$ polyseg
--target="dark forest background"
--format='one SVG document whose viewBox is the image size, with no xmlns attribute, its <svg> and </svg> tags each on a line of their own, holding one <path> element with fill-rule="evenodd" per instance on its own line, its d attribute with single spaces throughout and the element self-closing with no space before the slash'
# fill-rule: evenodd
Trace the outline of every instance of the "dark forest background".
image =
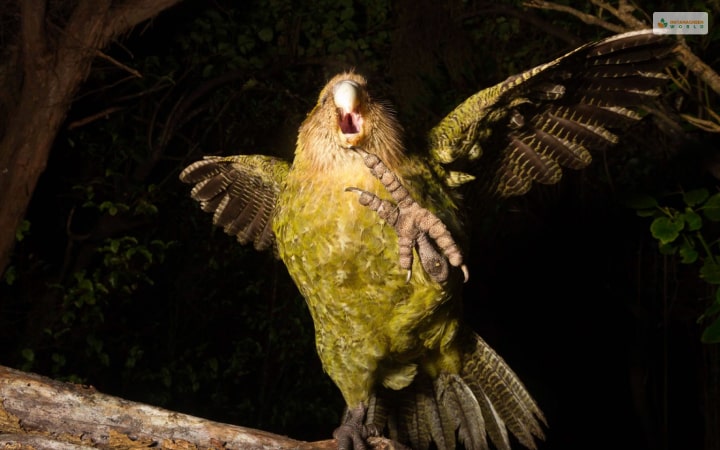
<svg viewBox="0 0 720 450">
<path fill-rule="evenodd" d="M 308 439 L 327 438 L 338 423 L 343 406 L 341 396 L 323 372 L 314 351 L 312 323 L 305 306 L 280 261 L 240 245 L 211 225 L 211 217 L 201 212 L 177 176 L 185 166 L 207 154 L 263 153 L 292 158 L 297 129 L 325 82 L 338 71 L 355 68 L 369 77 L 374 92 L 394 104 L 412 148 L 421 148 L 425 132 L 465 97 L 510 75 L 546 61 L 585 42 L 611 35 L 607 27 L 585 23 L 572 14 L 529 7 L 519 2 L 400 0 L 231 1 L 183 1 L 105 45 L 70 105 L 19 229 L 0 231 L 16 235 L 12 256 L 0 280 L 0 364 L 60 379 L 89 384 L 106 393 L 216 420 Z M 652 115 L 635 125 L 619 144 L 583 172 L 567 173 L 559 186 L 537 186 L 527 196 L 488 209 L 472 223 L 471 281 L 466 286 L 467 318 L 519 374 L 545 411 L 550 425 L 543 449 L 612 448 L 655 449 L 720 449 L 720 357 L 716 317 L 720 302 L 716 297 L 719 229 L 712 212 L 717 191 L 718 95 L 679 62 L 672 72 L 675 78 Z M 719 2 L 640 2 L 630 15 L 649 24 L 653 11 L 709 11 L 711 18 L 710 34 L 685 38 L 692 52 L 716 70 L 720 56 Z M 0 55 L 13 55 L 22 11 L 12 2 L 0 14 Z M 627 26 L 597 1 L 565 6 L 619 27 Z M 50 2 L 46 22 L 50 34 L 64 23 L 77 1 Z M 1 77 L 0 117 L 7 120 L 7 98 L 13 87 L 7 69 Z M 658 241 L 674 231 L 678 238 L 659 247 Z M 670 220 L 651 231 L 654 217 Z M 695 211 L 702 225 L 689 219 Z"/>
</svg>

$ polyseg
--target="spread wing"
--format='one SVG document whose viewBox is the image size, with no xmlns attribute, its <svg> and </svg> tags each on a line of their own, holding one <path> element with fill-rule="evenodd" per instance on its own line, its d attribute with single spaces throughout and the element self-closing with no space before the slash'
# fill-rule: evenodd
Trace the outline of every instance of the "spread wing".
<svg viewBox="0 0 720 450">
<path fill-rule="evenodd" d="M 562 176 L 562 167 L 577 169 L 587 166 L 591 160 L 590 152 L 608 147 L 618 141 L 617 131 L 640 119 L 637 109 L 659 95 L 659 87 L 668 82 L 664 70 L 671 60 L 671 53 L 676 42 L 666 36 L 654 35 L 650 29 L 618 35 L 583 46 L 552 61 L 511 77 L 494 86 L 474 94 L 444 118 L 430 133 L 430 156 L 441 165 L 441 173 L 448 185 L 454 187 L 476 178 L 481 182 L 483 192 L 504 197 L 525 194 L 533 183 L 555 184 Z"/>
<path fill-rule="evenodd" d="M 213 213 L 213 224 L 223 228 L 227 234 L 236 236 L 243 245 L 252 242 L 256 250 L 263 250 L 274 246 L 275 238 L 272 229 L 272 218 L 277 198 L 290 166 L 285 160 L 259 155 L 236 155 L 227 157 L 209 156 L 186 167 L 180 174 L 180 180 L 194 185 L 191 191 L 191 197 L 199 202 L 203 211 Z"/>
</svg>

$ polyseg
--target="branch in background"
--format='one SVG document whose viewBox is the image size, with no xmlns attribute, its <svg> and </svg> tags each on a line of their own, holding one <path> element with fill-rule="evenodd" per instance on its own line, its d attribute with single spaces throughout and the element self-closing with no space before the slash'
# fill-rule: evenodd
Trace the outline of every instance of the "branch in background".
<svg viewBox="0 0 720 450">
<path fill-rule="evenodd" d="M 607 11 L 625 24 L 623 26 L 611 23 L 590 14 L 585 13 L 569 6 L 557 4 L 549 1 L 537 0 L 529 0 L 523 4 L 528 7 L 564 12 L 576 17 L 586 23 L 599 26 L 616 33 L 649 28 L 647 24 L 636 18 L 633 14 L 637 9 L 625 0 L 620 0 L 617 8 L 602 0 L 592 0 L 593 4 Z M 680 44 L 675 51 L 677 58 L 694 74 L 717 94 L 720 95 L 720 75 L 695 54 L 687 45 L 685 41 L 681 39 Z M 708 127 L 705 119 L 699 118 L 690 121 L 687 116 L 683 115 L 686 120 L 704 130 L 716 132 L 720 125 Z M 714 120 L 718 117 L 714 114 L 709 114 Z M 705 111 L 710 111 L 706 104 Z"/>
<path fill-rule="evenodd" d="M 112 5 L 110 11 L 111 14 L 114 18 L 108 25 L 105 35 L 107 38 L 112 39 L 119 35 L 128 31 L 138 24 L 155 16 L 179 2 L 181 0 L 156 0 L 152 1 L 144 0 L 127 0 L 117 5 Z"/>
<path fill-rule="evenodd" d="M 99 50 L 96 51 L 96 56 L 106 60 L 120 68 L 128 72 L 132 75 L 138 78 L 142 78 L 142 74 L 138 71 L 118 61 L 110 56 Z"/>
<path fill-rule="evenodd" d="M 528 7 L 563 12 L 575 16 L 585 23 L 593 25 L 599 26 L 615 33 L 621 33 L 628 30 L 623 27 L 609 22 L 608 22 L 593 15 L 585 13 L 569 6 L 556 4 L 556 3 L 540 0 L 529 0 L 522 5 Z"/>
<path fill-rule="evenodd" d="M 84 118 L 76 120 L 68 124 L 67 129 L 72 130 L 83 126 L 102 118 L 106 118 L 111 114 L 118 111 L 124 110 L 126 108 L 118 106 L 110 107 Z"/>
<path fill-rule="evenodd" d="M 692 124 L 696 127 L 704 131 L 709 132 L 716 133 L 720 133 L 720 117 L 714 111 L 707 109 L 706 111 L 713 117 L 714 121 L 707 120 L 703 119 L 687 114 L 681 114 L 679 115 Z"/>
<path fill-rule="evenodd" d="M 148 148 L 152 149 L 150 157 L 135 169 L 133 177 L 138 180 L 144 180 L 165 152 L 167 145 L 179 127 L 188 121 L 202 110 L 197 110 L 194 114 L 189 112 L 196 102 L 209 92 L 235 80 L 246 78 L 250 78 L 246 70 L 237 69 L 223 74 L 206 81 L 188 94 L 182 96 L 172 107 L 162 127 L 162 134 L 156 139 L 153 134 L 162 103 L 169 97 L 170 93 L 165 95 L 153 114 L 148 130 Z M 253 83 L 249 81 L 242 86 L 241 91 L 252 88 Z"/>
<path fill-rule="evenodd" d="M 684 41 L 681 41 L 676 51 L 676 54 L 679 60 L 692 72 L 700 79 L 708 85 L 716 94 L 720 95 L 720 75 L 695 54 L 693 52 Z"/>
<path fill-rule="evenodd" d="M 624 0 L 620 0 L 617 8 L 602 0 L 592 0 L 593 4 L 609 12 L 625 24 L 626 28 L 624 31 L 647 29 L 649 26 L 636 18 L 633 14 L 636 10 L 635 6 L 629 4 Z"/>
<path fill-rule="evenodd" d="M 488 3 L 482 7 L 471 11 L 470 13 L 463 15 L 458 18 L 461 21 L 477 18 L 484 19 L 489 16 L 511 16 L 521 21 L 529 24 L 541 30 L 549 35 L 553 36 L 565 42 L 572 47 L 577 47 L 585 43 L 577 36 L 569 32 L 562 28 L 555 26 L 532 12 L 520 9 L 516 7 L 494 3 Z"/>
</svg>

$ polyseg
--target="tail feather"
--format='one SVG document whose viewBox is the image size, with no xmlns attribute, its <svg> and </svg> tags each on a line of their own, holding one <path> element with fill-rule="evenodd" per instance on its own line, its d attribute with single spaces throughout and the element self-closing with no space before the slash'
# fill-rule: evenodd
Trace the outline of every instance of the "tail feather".
<svg viewBox="0 0 720 450">
<path fill-rule="evenodd" d="M 467 450 L 488 450 L 488 438 L 498 450 L 510 450 L 509 430 L 527 449 L 536 449 L 536 439 L 544 439 L 543 425 L 547 423 L 540 409 L 510 367 L 478 336 L 473 334 L 464 356 L 465 362 L 460 374 L 442 373 L 432 381 L 426 373 L 419 372 L 411 385 L 399 391 L 383 388 L 372 397 L 368 407 L 366 423 L 375 425 L 380 429 L 384 428 L 391 439 L 407 443 L 417 450 L 429 448 L 432 442 L 440 450 L 454 450 L 458 442 Z"/>
<path fill-rule="evenodd" d="M 460 441 L 466 448 L 471 449 L 487 450 L 488 446 L 485 431 L 485 422 L 481 408 L 475 396 L 468 386 L 458 375 L 450 374 L 442 374 L 435 380 L 436 390 L 439 402 L 442 406 L 441 413 L 446 413 L 452 421 L 454 429 L 458 429 L 458 436 Z"/>
<path fill-rule="evenodd" d="M 546 420 L 542 412 L 517 376 L 502 358 L 479 336 L 475 335 L 474 351 L 466 357 L 461 377 L 468 382 L 476 397 L 480 398 L 486 396 L 493 409 L 491 413 L 498 416 L 502 421 L 497 425 L 502 429 L 502 422 L 514 434 L 523 445 L 531 449 L 536 449 L 535 438 L 544 440 L 544 434 L 541 423 L 546 425 Z M 502 445 L 491 435 L 494 443 L 498 446 Z"/>
<path fill-rule="evenodd" d="M 433 391 L 429 393 L 432 400 L 425 412 L 430 428 L 430 434 L 432 439 L 436 444 L 438 449 L 445 448 L 454 448 L 456 444 L 455 431 L 454 424 L 448 419 L 447 415 L 442 415 L 442 409 L 438 403 L 437 398 L 434 394 L 434 387 L 428 383 Z"/>
<path fill-rule="evenodd" d="M 379 425 L 387 423 L 389 416 L 389 411 L 383 397 L 379 395 L 372 395 L 369 400 L 365 420 L 366 424 L 374 424 Z"/>
<path fill-rule="evenodd" d="M 410 443 L 414 449 L 427 449 L 433 441 L 439 450 L 456 448 L 456 434 L 457 427 L 451 415 L 444 411 L 439 401 L 434 384 L 425 374 L 419 374 L 411 386 L 400 391 L 385 389 L 371 398 L 365 423 L 372 423 L 381 429 L 385 427 L 389 437 L 395 441 Z"/>
<path fill-rule="evenodd" d="M 404 392 L 404 397 L 408 400 L 404 403 L 406 411 L 411 410 L 416 417 L 415 421 L 418 425 L 417 432 L 409 437 L 413 448 L 427 448 L 431 442 L 435 442 L 438 448 L 455 448 L 456 444 L 455 431 L 457 427 L 451 415 L 447 414 L 442 407 L 440 396 L 438 395 L 436 385 L 424 374 L 416 378 L 414 384 L 415 388 Z"/>
<path fill-rule="evenodd" d="M 446 437 L 442 434 L 442 426 L 438 427 L 440 418 L 437 414 L 438 410 L 435 399 L 424 390 L 418 390 L 413 394 L 406 405 L 412 408 L 412 423 L 413 427 L 409 430 L 409 441 L 419 448 L 427 448 L 433 440 L 433 435 L 437 436 L 442 443 Z"/>
<path fill-rule="evenodd" d="M 484 415 L 488 417 L 486 421 L 486 432 L 498 450 L 510 450 L 510 442 L 508 432 L 504 422 L 501 418 L 490 400 L 477 386 L 477 382 L 471 381 L 468 385 L 475 395 L 482 411 Z"/>
</svg>

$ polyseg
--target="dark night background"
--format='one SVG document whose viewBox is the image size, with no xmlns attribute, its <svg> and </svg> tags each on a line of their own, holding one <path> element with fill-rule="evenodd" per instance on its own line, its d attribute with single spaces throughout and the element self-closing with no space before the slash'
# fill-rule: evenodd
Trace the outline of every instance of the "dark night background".
<svg viewBox="0 0 720 450">
<path fill-rule="evenodd" d="M 510 0 L 498 3 L 453 0 L 440 7 L 433 1 L 323 0 L 302 3 L 285 0 L 240 2 L 219 0 L 211 2 L 187 1 L 165 12 L 104 51 L 114 59 L 142 74 L 142 79 L 100 57 L 73 104 L 34 195 L 10 265 L 0 283 L 0 364 L 60 379 L 91 384 L 102 392 L 212 419 L 271 431 L 302 439 L 328 439 L 344 407 L 339 393 L 323 373 L 314 351 L 312 323 L 303 302 L 280 262 L 242 246 L 211 225 L 211 219 L 189 197 L 190 187 L 177 181 L 178 171 L 205 154 L 263 153 L 291 158 L 297 129 L 325 82 L 338 71 L 354 67 L 369 78 L 376 94 L 394 104 L 412 146 L 421 146 L 423 133 L 467 95 L 609 32 L 559 12 L 530 9 Z M 661 100 L 661 108 L 683 128 L 674 130 L 649 117 L 633 127 L 622 142 L 581 173 L 567 173 L 560 185 L 534 188 L 527 196 L 489 208 L 472 222 L 471 280 L 466 287 L 467 320 L 511 364 L 545 412 L 550 426 L 542 449 L 613 448 L 654 449 L 720 449 L 720 353 L 716 344 L 700 343 L 706 322 L 697 321 L 715 297 L 715 289 L 698 276 L 699 264 L 682 264 L 678 255 L 662 255 L 649 229 L 652 218 L 640 217 L 623 201 L 634 193 L 648 194 L 681 209 L 677 193 L 702 187 L 717 193 L 717 180 L 710 175 L 717 137 L 680 122 L 678 113 L 698 114 L 702 101 L 717 107 L 714 94 L 690 96 L 673 86 Z M 711 67 L 718 69 L 718 29 L 711 18 L 711 34 L 686 37 L 691 48 Z M 639 2 L 643 11 L 720 11 L 718 4 Z M 718 225 L 709 221 L 702 231 L 717 253 Z M 595 15 L 599 8 L 581 4 L 574 6 Z"/>
</svg>

